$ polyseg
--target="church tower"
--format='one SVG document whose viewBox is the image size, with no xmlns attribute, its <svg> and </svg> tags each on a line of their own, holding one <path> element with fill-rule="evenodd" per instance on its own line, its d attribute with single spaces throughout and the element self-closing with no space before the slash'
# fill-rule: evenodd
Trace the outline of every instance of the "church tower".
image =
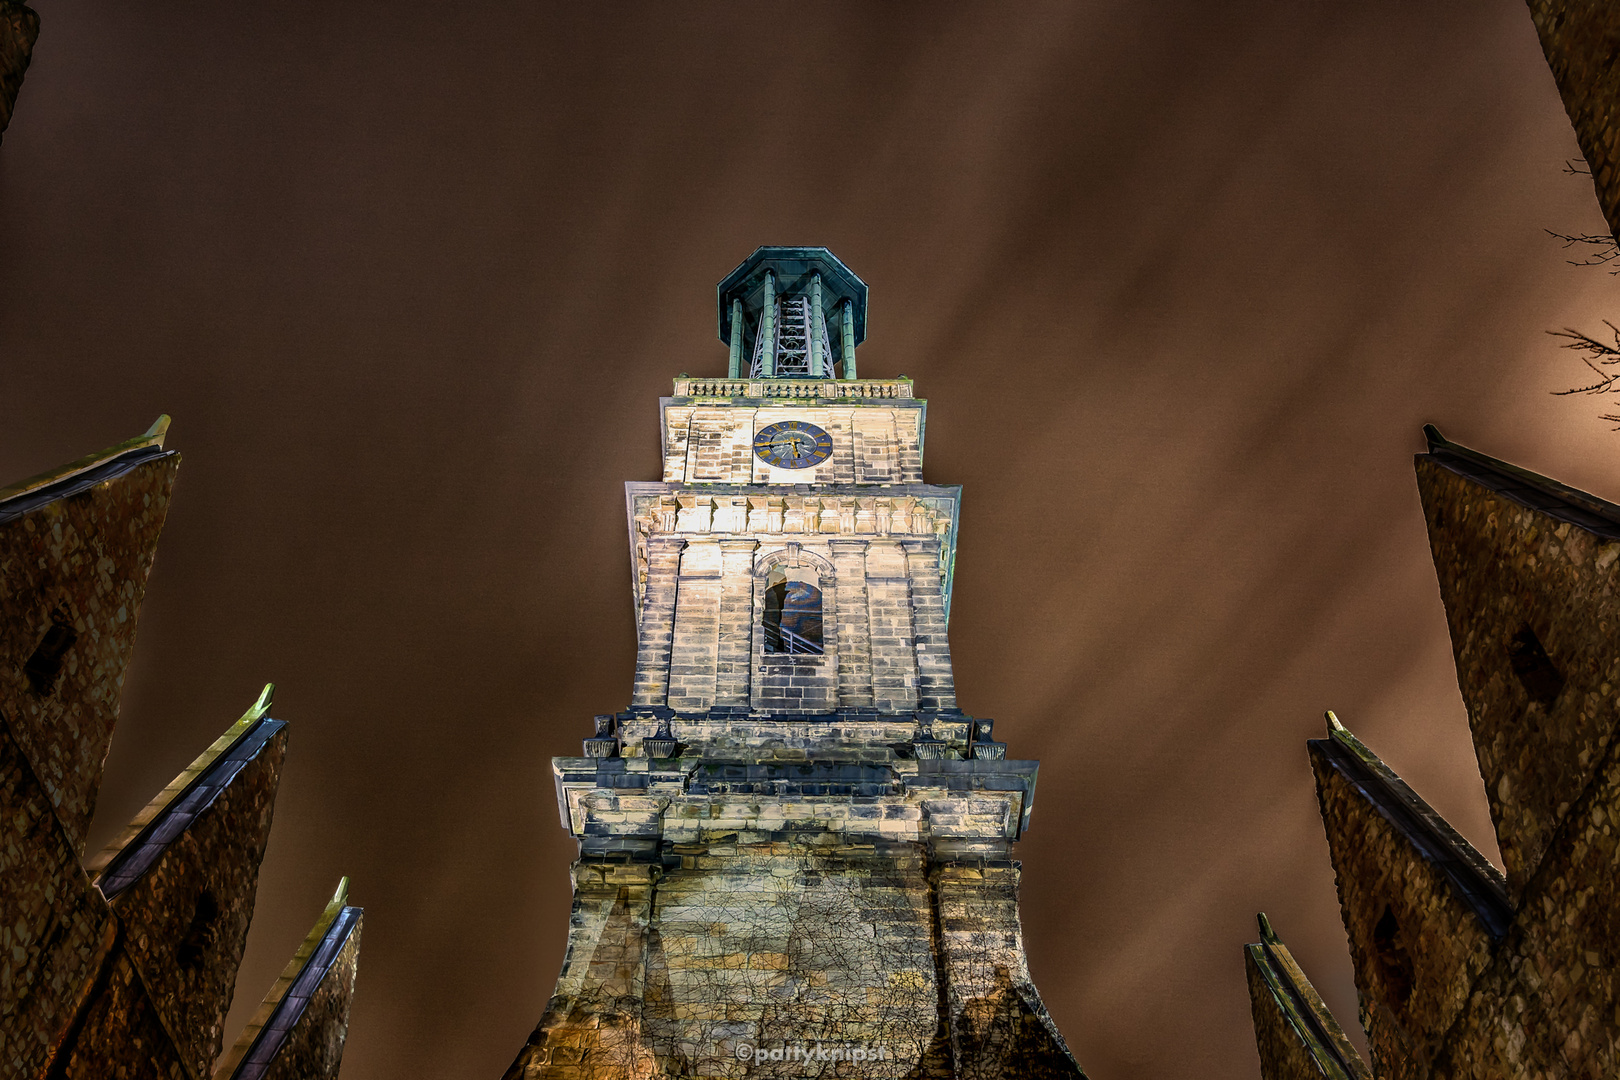
<svg viewBox="0 0 1620 1080">
<path fill-rule="evenodd" d="M 661 405 L 663 480 L 626 484 L 629 553 L 639 637 L 631 707 L 598 717 L 580 756 L 553 759 L 560 822 L 580 843 L 567 952 L 554 997 L 506 1077 L 581 1080 L 661 1076 L 1082 1077 L 1029 978 L 1016 907 L 1020 869 L 1011 852 L 1030 820 L 1038 763 L 1008 758 L 989 721 L 958 709 L 947 633 L 960 489 L 922 481 L 926 405 L 907 379 L 857 379 L 856 349 L 866 336 L 867 286 L 825 248 L 761 247 L 718 285 L 718 332 L 730 355 L 726 378 L 678 378 Z"/>
</svg>

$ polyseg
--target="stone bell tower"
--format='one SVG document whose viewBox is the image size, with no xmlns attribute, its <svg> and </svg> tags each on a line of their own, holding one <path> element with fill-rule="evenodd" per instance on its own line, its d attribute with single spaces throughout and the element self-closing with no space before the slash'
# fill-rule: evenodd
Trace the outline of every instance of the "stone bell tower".
<svg viewBox="0 0 1620 1080">
<path fill-rule="evenodd" d="M 856 379 L 855 349 L 865 337 L 867 286 L 825 248 L 761 247 L 718 285 L 719 337 L 730 348 L 727 378 L 679 378 L 661 405 L 663 480 L 625 486 L 638 647 L 631 707 L 598 717 L 582 756 L 553 759 L 560 818 L 580 844 L 567 953 L 555 993 L 508 1078 L 824 1076 L 923 1077 L 1081 1077 L 1027 972 L 1017 911 L 1019 867 L 1010 854 L 1030 819 L 1038 763 L 1008 759 L 988 719 L 972 719 L 957 707 L 947 632 L 960 488 L 922 482 L 925 406 L 908 379 Z"/>
</svg>

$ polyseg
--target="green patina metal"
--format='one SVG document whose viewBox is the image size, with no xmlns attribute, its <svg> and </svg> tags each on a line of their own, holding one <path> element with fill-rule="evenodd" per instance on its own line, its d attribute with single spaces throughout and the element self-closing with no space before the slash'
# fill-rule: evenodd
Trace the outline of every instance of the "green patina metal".
<svg viewBox="0 0 1620 1080">
<path fill-rule="evenodd" d="M 853 317 L 853 301 L 847 299 L 842 302 L 841 334 L 842 342 L 842 374 L 844 379 L 853 380 L 858 378 L 857 374 Z"/>
<path fill-rule="evenodd" d="M 825 359 L 822 354 L 822 334 L 825 324 L 822 302 L 822 279 L 819 273 L 812 276 L 810 291 L 813 333 L 810 338 L 810 373 L 812 378 L 821 378 L 825 373 L 823 366 Z"/>
<path fill-rule="evenodd" d="M 733 299 L 731 307 L 731 334 L 729 344 L 728 378 L 736 379 L 745 376 L 742 367 L 742 349 L 744 322 L 741 300 Z"/>
<path fill-rule="evenodd" d="M 776 279 L 773 273 L 767 272 L 764 277 L 763 288 L 763 300 L 759 334 L 764 343 L 763 352 L 762 373 L 764 377 L 773 377 L 775 365 L 775 339 Z"/>
<path fill-rule="evenodd" d="M 833 379 L 839 359 L 844 363 L 842 378 L 853 378 L 853 350 L 865 337 L 867 285 L 825 247 L 761 247 L 735 269 L 717 287 L 718 333 L 733 358 L 728 377 L 803 378 Z"/>
</svg>

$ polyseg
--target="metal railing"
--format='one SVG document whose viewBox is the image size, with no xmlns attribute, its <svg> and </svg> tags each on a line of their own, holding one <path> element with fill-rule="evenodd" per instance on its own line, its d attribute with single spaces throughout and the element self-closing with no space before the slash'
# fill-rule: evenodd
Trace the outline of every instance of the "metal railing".
<svg viewBox="0 0 1620 1080">
<path fill-rule="evenodd" d="M 818 655 L 823 654 L 823 645 L 818 641 L 813 641 L 785 628 L 766 622 L 764 626 L 765 653 L 770 654 L 801 654 Z"/>
</svg>

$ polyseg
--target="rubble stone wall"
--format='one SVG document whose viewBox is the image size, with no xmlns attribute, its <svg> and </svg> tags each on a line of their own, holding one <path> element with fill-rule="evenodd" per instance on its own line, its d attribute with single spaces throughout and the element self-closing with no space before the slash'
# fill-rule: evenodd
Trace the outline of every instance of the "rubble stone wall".
<svg viewBox="0 0 1620 1080">
<path fill-rule="evenodd" d="M 0 1075 L 38 1076 L 55 1052 L 113 946 L 114 924 L 101 893 L 93 888 L 70 839 L 4 719 L 0 717 L 0 791 L 6 793 L 0 818 Z"/>
<path fill-rule="evenodd" d="M 1490 968 L 1480 977 L 1466 1011 L 1452 1030 L 1434 1076 L 1485 1079 L 1504 1076 L 1613 1076 L 1620 1065 L 1620 910 L 1620 836 L 1615 835 L 1620 806 L 1620 762 L 1612 752 L 1604 759 L 1599 778 L 1565 815 L 1539 868 L 1527 886 L 1514 928 Z"/>
<path fill-rule="evenodd" d="M 179 837 L 169 844 L 151 868 L 111 902 L 125 930 L 125 949 L 143 978 L 151 1000 L 175 1036 L 189 1068 L 199 1075 L 210 1075 L 224 1042 L 224 1022 L 233 998 L 236 978 L 255 904 L 258 872 L 267 845 L 288 733 L 283 727 Z"/>
<path fill-rule="evenodd" d="M 1255 957 L 1256 945 L 1245 950 L 1245 970 L 1250 992 L 1252 1017 L 1260 1063 L 1262 1080 L 1333 1080 L 1318 1064 L 1307 1048 L 1304 1034 L 1296 1029 L 1267 985 Z"/>
<path fill-rule="evenodd" d="M 53 801 L 74 850 L 82 855 L 104 761 L 116 722 L 124 676 L 134 647 L 136 626 L 180 458 L 172 453 L 138 464 L 124 474 L 0 524 L 0 709 Z"/>
<path fill-rule="evenodd" d="M 1320 743 L 1312 742 L 1310 755 L 1351 953 L 1360 1004 L 1360 1017 L 1379 1078 L 1420 1077 L 1467 1000 L 1475 977 L 1491 959 L 1495 943 L 1437 866 L 1329 759 Z"/>
<path fill-rule="evenodd" d="M 1548 62 L 1583 153 L 1590 166 L 1598 200 L 1612 231 L 1620 236 L 1620 68 L 1614 61 L 1620 53 L 1620 11 L 1605 0 L 1529 0 L 1528 6 Z"/>
<path fill-rule="evenodd" d="M 1612 642 L 1620 627 L 1620 530 L 1611 538 L 1532 509 L 1455 472 L 1426 455 L 1417 460 L 1417 474 L 1456 659 L 1457 672 L 1511 895 L 1517 896 L 1538 867 L 1561 817 L 1584 791 L 1613 740 L 1620 700 L 1620 652 Z"/>
</svg>

